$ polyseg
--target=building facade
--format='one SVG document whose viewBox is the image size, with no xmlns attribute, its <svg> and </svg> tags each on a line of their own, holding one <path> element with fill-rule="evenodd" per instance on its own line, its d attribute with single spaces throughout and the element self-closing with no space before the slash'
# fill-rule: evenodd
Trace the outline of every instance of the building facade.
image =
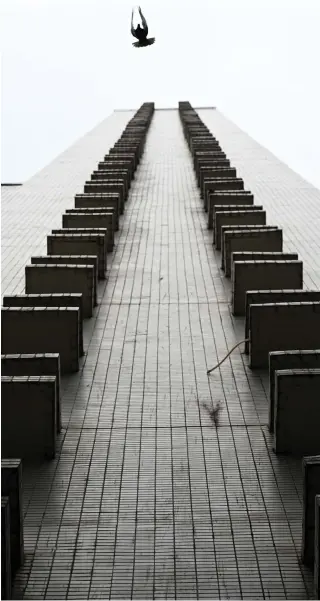
<svg viewBox="0 0 320 601">
<path fill-rule="evenodd" d="M 115 238 L 114 251 L 107 256 L 107 278 L 98 281 L 98 303 L 91 318 L 83 321 L 84 352 L 78 372 L 62 377 L 62 427 L 54 460 L 23 468 L 24 563 L 16 575 L 13 598 L 38 599 L 178 598 L 243 599 L 264 598 L 309 599 L 313 593 L 312 572 L 300 562 L 303 501 L 301 459 L 275 454 L 268 426 L 269 398 L 267 370 L 251 370 L 241 345 L 209 378 L 206 371 L 222 359 L 235 344 L 244 339 L 244 318 L 231 315 L 232 286 L 221 270 L 221 253 L 214 248 L 190 155 L 178 110 L 155 110 Z M 19 188 L 2 188 L 2 296 L 25 293 L 25 268 L 32 256 L 46 255 L 49 231 L 62 227 L 62 214 L 73 208 L 75 195 L 83 193 L 83 187 L 136 112 L 117 111 Z M 320 260 L 319 243 L 320 193 L 215 109 L 198 109 L 198 115 L 216 139 L 254 199 L 267 213 L 267 223 L 283 229 L 283 251 L 298 254 L 303 263 L 303 284 L 306 289 L 320 289 Z M 220 408 L 214 420 L 212 408 Z"/>
</svg>

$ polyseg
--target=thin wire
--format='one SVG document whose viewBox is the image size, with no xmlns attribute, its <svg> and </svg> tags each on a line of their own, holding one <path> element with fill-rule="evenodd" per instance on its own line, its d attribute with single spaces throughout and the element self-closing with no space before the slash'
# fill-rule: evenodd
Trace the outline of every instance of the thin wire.
<svg viewBox="0 0 320 601">
<path fill-rule="evenodd" d="M 245 339 L 245 340 L 238 342 L 227 354 L 220 362 L 209 370 L 207 371 L 207 375 L 208 375 L 213 371 L 222 365 L 222 364 L 236 348 L 240 345 L 244 343 L 249 342 L 250 339 Z"/>
</svg>

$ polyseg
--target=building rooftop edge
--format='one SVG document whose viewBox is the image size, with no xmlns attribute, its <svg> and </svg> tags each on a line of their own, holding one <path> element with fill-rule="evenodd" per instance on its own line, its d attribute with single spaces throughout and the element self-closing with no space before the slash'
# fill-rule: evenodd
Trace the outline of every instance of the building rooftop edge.
<svg viewBox="0 0 320 601">
<path fill-rule="evenodd" d="M 216 106 L 194 106 L 193 109 L 198 110 L 216 110 Z M 155 111 L 165 111 L 178 110 L 178 106 L 174 106 L 176 107 L 164 107 L 156 108 L 155 106 Z M 114 112 L 125 112 L 136 111 L 139 109 L 137 108 L 122 108 L 120 109 L 114 109 Z"/>
</svg>

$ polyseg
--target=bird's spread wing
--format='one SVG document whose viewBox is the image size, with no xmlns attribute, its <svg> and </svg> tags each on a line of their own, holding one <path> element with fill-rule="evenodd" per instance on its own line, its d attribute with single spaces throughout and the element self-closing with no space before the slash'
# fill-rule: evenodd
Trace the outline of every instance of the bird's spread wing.
<svg viewBox="0 0 320 601">
<path fill-rule="evenodd" d="M 134 28 L 133 23 L 133 11 L 132 9 L 131 24 L 131 33 L 133 36 L 133 37 L 137 38 Z"/>
<path fill-rule="evenodd" d="M 139 12 L 141 17 L 142 23 L 142 25 L 146 32 L 146 35 L 148 35 L 148 26 L 145 18 L 142 12 L 140 6 L 139 8 Z"/>
</svg>

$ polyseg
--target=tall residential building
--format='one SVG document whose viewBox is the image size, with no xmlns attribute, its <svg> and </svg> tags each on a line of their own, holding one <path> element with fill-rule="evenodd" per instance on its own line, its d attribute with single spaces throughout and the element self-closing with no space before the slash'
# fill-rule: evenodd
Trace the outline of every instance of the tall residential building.
<svg viewBox="0 0 320 601">
<path fill-rule="evenodd" d="M 146 104 L 150 122 L 140 127 L 138 120 L 133 137 L 142 132 L 136 168 L 129 190 L 114 238 L 114 250 L 107 254 L 107 274 L 97 282 L 97 301 L 91 317 L 83 320 L 84 355 L 79 358 L 79 371 L 61 375 L 61 430 L 57 435 L 55 457 L 23 463 L 23 519 L 24 561 L 14 577 L 13 598 L 31 599 L 267 599 L 310 599 L 314 593 L 313 570 L 301 562 L 303 498 L 303 476 L 300 457 L 274 452 L 274 434 L 269 431 L 269 370 L 251 369 L 242 344 L 210 375 L 206 373 L 244 338 L 244 317 L 232 314 L 232 280 L 221 270 L 221 252 L 213 244 L 213 231 L 209 227 L 179 109 L 153 110 Z M 2 187 L 2 296 L 24 295 L 26 270 L 32 258 L 48 255 L 47 237 L 67 224 L 61 218 L 74 208 L 76 195 L 99 194 L 99 188 L 84 187 L 137 111 L 117 111 L 20 187 Z M 195 111 L 216 140 L 256 205 L 266 212 L 266 224 L 283 230 L 283 253 L 296 253 L 303 264 L 303 288 L 320 290 L 320 192 L 295 173 L 214 108 L 200 108 Z M 81 254 L 54 251 L 53 255 Z"/>
</svg>

